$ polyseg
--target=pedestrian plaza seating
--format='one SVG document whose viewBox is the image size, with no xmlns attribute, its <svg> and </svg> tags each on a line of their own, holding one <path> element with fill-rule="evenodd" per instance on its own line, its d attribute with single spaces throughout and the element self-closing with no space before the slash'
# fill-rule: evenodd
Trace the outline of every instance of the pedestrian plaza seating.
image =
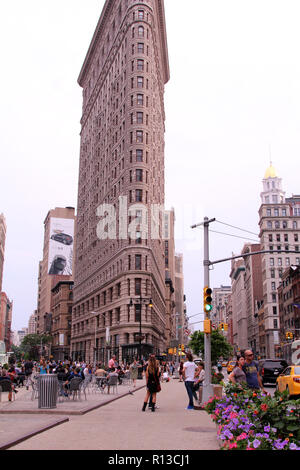
<svg viewBox="0 0 300 470">
<path fill-rule="evenodd" d="M 110 376 L 107 383 L 107 393 L 110 394 L 111 389 L 112 391 L 112 393 L 118 393 L 118 377 L 116 376 Z"/>
</svg>

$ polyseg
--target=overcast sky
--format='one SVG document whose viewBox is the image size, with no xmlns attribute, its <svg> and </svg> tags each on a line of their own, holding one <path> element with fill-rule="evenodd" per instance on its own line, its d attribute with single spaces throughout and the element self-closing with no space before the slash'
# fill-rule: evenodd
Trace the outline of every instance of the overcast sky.
<svg viewBox="0 0 300 470">
<path fill-rule="evenodd" d="M 176 250 L 184 254 L 185 289 L 189 317 L 202 311 L 203 263 L 203 242 L 202 229 L 191 230 L 189 225 L 202 221 L 205 215 L 257 234 L 262 179 L 271 157 L 288 195 L 300 193 L 299 170 L 300 140 L 300 55 L 299 0 L 165 0 L 171 78 L 165 89 L 166 125 L 166 208 L 174 207 L 176 214 Z M 79 155 L 79 139 L 82 98 L 77 79 L 105 0 L 16 0 L 12 2 L 1 2 L 0 21 L 1 66 L 0 91 L 0 139 L 1 161 L 0 210 L 6 217 L 7 229 L 3 289 L 14 302 L 13 329 L 19 329 L 28 325 L 28 319 L 36 307 L 38 263 L 42 257 L 43 241 L 43 222 L 49 209 L 77 205 L 77 186 Z M 246 240 L 215 233 L 210 233 L 210 260 L 216 260 L 240 252 Z M 210 275 L 212 287 L 230 284 L 230 262 L 217 265 Z M 254 235 L 214 223 L 210 229 L 258 240 Z"/>
</svg>

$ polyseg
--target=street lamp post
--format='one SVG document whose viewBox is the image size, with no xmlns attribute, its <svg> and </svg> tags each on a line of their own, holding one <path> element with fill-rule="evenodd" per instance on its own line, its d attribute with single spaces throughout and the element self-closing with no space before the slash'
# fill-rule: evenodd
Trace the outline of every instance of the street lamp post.
<svg viewBox="0 0 300 470">
<path fill-rule="evenodd" d="M 142 345 L 141 343 L 144 338 L 144 336 L 142 336 L 142 305 L 143 303 L 148 304 L 148 305 L 151 309 L 153 305 L 152 303 L 152 299 L 150 298 L 143 298 L 140 294 L 139 298 L 133 300 L 131 297 L 130 301 L 129 306 L 133 306 L 134 302 L 140 305 L 139 319 L 139 338 L 138 336 L 139 342 L 139 360 L 143 359 L 142 358 Z"/>
<path fill-rule="evenodd" d="M 96 365 L 97 348 L 96 345 L 96 315 L 102 315 L 104 318 L 105 320 L 105 313 L 93 311 L 90 313 L 95 315 L 95 322 L 94 339 L 94 361 Z M 106 348 L 105 350 L 105 355 L 104 360 L 106 364 Z M 104 326 L 105 328 L 105 323 Z"/>
</svg>

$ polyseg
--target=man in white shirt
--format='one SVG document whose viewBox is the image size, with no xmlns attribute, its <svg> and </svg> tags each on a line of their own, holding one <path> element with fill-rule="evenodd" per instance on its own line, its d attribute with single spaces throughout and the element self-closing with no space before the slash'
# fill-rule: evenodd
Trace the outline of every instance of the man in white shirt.
<svg viewBox="0 0 300 470">
<path fill-rule="evenodd" d="M 187 361 L 184 363 L 183 368 L 183 377 L 188 395 L 189 399 L 189 404 L 187 408 L 185 409 L 194 409 L 193 394 L 193 389 L 195 380 L 198 375 L 199 375 L 200 371 L 196 364 L 193 361 L 193 357 L 191 353 L 187 353 L 186 358 L 187 356 Z"/>
</svg>

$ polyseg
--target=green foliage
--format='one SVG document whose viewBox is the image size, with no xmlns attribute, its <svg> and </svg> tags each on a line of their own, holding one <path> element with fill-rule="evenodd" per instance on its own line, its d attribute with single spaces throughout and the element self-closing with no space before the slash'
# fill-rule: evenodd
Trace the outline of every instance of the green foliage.
<svg viewBox="0 0 300 470">
<path fill-rule="evenodd" d="M 233 352 L 233 348 L 228 342 L 226 338 L 217 330 L 213 330 L 211 336 L 211 360 L 213 364 L 217 363 L 219 357 L 227 357 L 231 356 Z M 192 334 L 191 339 L 188 346 L 189 346 L 195 355 L 199 355 L 205 358 L 204 345 L 204 333 L 200 331 L 197 331 Z"/>
<path fill-rule="evenodd" d="M 22 356 L 24 356 L 24 359 L 29 359 L 38 360 L 38 359 L 40 355 L 40 348 L 41 344 L 43 345 L 51 343 L 52 339 L 53 338 L 49 335 L 30 334 L 25 336 L 20 346 L 20 349 L 22 353 Z"/>
<path fill-rule="evenodd" d="M 222 398 L 212 397 L 205 406 L 206 411 L 210 414 L 218 426 L 218 433 L 223 449 L 254 449 L 285 450 L 300 450 L 300 430 L 299 426 L 300 418 L 300 400 L 293 400 L 289 399 L 287 391 L 282 393 L 277 392 L 272 396 L 258 391 L 256 392 L 238 384 L 229 383 L 224 387 L 225 394 Z"/>
</svg>

